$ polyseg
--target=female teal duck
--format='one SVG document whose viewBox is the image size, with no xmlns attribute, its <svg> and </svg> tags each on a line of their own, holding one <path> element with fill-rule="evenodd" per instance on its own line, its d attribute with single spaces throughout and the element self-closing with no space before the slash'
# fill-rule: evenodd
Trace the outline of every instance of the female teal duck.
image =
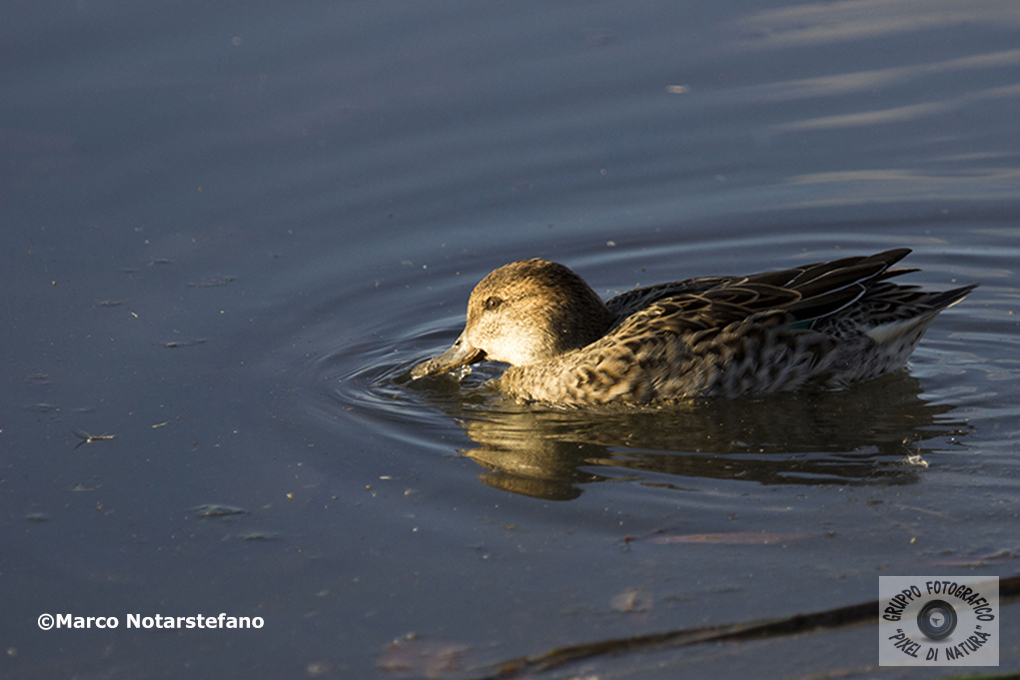
<svg viewBox="0 0 1020 680">
<path fill-rule="evenodd" d="M 889 269 L 911 251 L 898 248 L 867 257 L 855 257 L 747 276 L 707 277 L 634 289 L 604 302 L 581 278 L 563 265 L 538 259 L 515 262 L 497 269 L 482 280 L 469 297 L 465 330 L 449 350 L 412 368 L 412 379 L 436 375 L 462 365 L 487 359 L 512 365 L 493 385 L 517 399 L 565 404 L 648 403 L 711 396 L 732 398 L 753 393 L 841 387 L 900 370 L 937 314 L 965 297 L 977 284 L 942 292 L 928 292 L 889 280 L 917 269 Z"/>
</svg>

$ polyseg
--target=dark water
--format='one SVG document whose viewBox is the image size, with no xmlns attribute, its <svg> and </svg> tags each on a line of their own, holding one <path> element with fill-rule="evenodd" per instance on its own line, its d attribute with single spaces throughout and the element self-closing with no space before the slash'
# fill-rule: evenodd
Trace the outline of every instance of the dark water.
<svg viewBox="0 0 1020 680">
<path fill-rule="evenodd" d="M 1019 571 L 1020 257 L 1019 11 L 1012 2 L 880 0 L 809 4 L 697 3 L 131 3 L 80 1 L 59 6 L 14 1 L 0 24 L 0 228 L 3 234 L 4 417 L 0 427 L 0 593 L 0 676 L 18 678 L 485 676 L 495 664 L 565 646 L 821 611 L 877 599 L 879 574 L 1014 574 Z M 495 369 L 480 366 L 462 383 L 405 384 L 403 371 L 457 337 L 468 292 L 490 270 L 516 258 L 540 256 L 569 264 L 603 294 L 676 278 L 755 271 L 901 246 L 911 247 L 912 282 L 936 288 L 980 281 L 977 292 L 941 316 L 902 375 L 840 393 L 692 404 L 664 411 L 590 413 L 505 404 L 480 385 Z M 877 667 L 877 627 L 869 623 L 801 636 L 593 658 L 536 677 L 902 676 L 901 669 Z M 263 619 L 261 630 L 128 630 L 126 616 L 221 614 Z M 41 613 L 119 617 L 116 630 L 39 630 Z M 1016 605 L 1002 611 L 1001 667 L 1020 669 Z"/>
</svg>

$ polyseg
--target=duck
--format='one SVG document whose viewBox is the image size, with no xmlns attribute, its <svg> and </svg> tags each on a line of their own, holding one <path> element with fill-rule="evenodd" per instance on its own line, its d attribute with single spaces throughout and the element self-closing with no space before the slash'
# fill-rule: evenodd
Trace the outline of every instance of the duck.
<svg viewBox="0 0 1020 680">
<path fill-rule="evenodd" d="M 640 287 L 603 301 L 583 279 L 564 265 L 538 258 L 513 262 L 491 272 L 474 288 L 468 300 L 465 327 L 450 349 L 411 368 L 411 380 L 440 375 L 481 360 L 510 364 L 490 385 L 517 401 L 576 406 L 607 404 L 657 404 L 703 398 L 736 398 L 763 393 L 839 389 L 901 371 L 936 315 L 965 298 L 978 283 L 936 293 L 893 280 L 919 269 L 891 268 L 911 252 L 907 247 L 865 256 L 857 256 L 743 276 L 711 276 Z"/>
</svg>

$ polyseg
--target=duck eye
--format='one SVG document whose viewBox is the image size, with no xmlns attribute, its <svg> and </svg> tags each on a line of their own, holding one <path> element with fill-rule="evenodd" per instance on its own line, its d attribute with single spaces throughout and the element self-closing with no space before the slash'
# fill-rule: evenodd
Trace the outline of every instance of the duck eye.
<svg viewBox="0 0 1020 680">
<path fill-rule="evenodd" d="M 500 306 L 504 301 L 500 298 L 495 296 L 491 296 L 485 300 L 484 305 L 489 310 L 495 309 Z"/>
</svg>

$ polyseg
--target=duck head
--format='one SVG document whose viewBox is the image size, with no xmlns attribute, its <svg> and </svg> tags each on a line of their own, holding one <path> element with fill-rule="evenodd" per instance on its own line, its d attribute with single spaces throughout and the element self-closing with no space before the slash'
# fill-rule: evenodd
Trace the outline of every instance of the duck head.
<svg viewBox="0 0 1020 680">
<path fill-rule="evenodd" d="M 486 276 L 475 288 L 469 298 L 465 328 L 453 346 L 442 354 L 417 365 L 411 371 L 412 379 L 436 375 L 463 365 L 488 360 L 523 366 L 545 361 L 592 343 L 603 335 L 613 323 L 614 316 L 587 283 L 565 266 L 540 259 L 530 259 L 505 265 Z"/>
</svg>

